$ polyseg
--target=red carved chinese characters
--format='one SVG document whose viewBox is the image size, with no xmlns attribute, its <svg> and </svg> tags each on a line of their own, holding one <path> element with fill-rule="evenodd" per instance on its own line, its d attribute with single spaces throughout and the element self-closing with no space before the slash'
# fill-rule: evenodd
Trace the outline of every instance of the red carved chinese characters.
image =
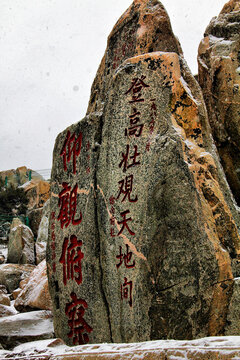
<svg viewBox="0 0 240 360">
<path fill-rule="evenodd" d="M 122 194 L 124 195 L 122 199 L 122 201 L 123 203 L 126 199 L 127 198 L 129 202 L 135 202 L 139 199 L 138 198 L 136 195 L 135 198 L 131 198 L 131 195 L 133 187 L 133 175 L 128 175 L 130 176 L 126 176 L 125 179 L 122 180 L 118 182 L 120 186 L 119 192 L 117 198 L 118 200 Z"/>
<path fill-rule="evenodd" d="M 157 109 L 155 101 L 157 99 L 151 99 L 152 104 L 151 105 L 151 112 L 150 114 L 151 120 L 149 124 L 149 136 L 148 141 L 146 145 L 146 150 L 148 151 L 150 150 L 151 140 L 152 135 L 154 130 L 155 122 L 157 115 Z"/>
<path fill-rule="evenodd" d="M 132 281 L 128 281 L 126 277 L 124 277 L 124 282 L 121 286 L 121 299 L 123 300 L 127 300 L 130 307 L 132 307 L 132 302 L 133 304 L 132 297 L 132 290 L 133 286 Z"/>
<path fill-rule="evenodd" d="M 130 218 L 126 218 L 127 214 L 131 212 L 128 210 L 125 211 L 120 213 L 120 214 L 123 218 L 123 220 L 118 222 L 119 225 L 122 225 L 122 227 L 119 232 L 118 235 L 120 235 L 123 231 L 126 228 L 128 231 L 130 235 L 135 235 L 135 231 L 134 233 L 130 228 L 129 229 L 128 222 L 133 220 L 132 219 L 130 216 Z"/>
<path fill-rule="evenodd" d="M 59 202 L 58 204 L 60 208 L 60 211 L 58 216 L 58 220 L 59 220 L 61 224 L 61 227 L 63 230 L 64 224 L 67 228 L 71 221 L 73 225 L 78 225 L 81 223 L 82 219 L 82 214 L 80 211 L 79 218 L 75 219 L 77 204 L 77 197 L 78 185 L 76 184 L 72 190 L 70 185 L 69 185 L 65 182 L 62 183 L 63 189 L 59 195 Z"/>
<path fill-rule="evenodd" d="M 115 265 L 118 269 L 123 263 L 123 261 L 126 268 L 131 268 L 135 267 L 135 263 L 134 259 L 133 262 L 132 260 L 132 252 L 129 251 L 129 246 L 130 245 L 126 244 L 126 253 L 123 254 L 122 251 L 122 246 L 119 246 L 119 255 L 116 256 L 117 259 L 119 259 L 119 263 Z M 131 260 L 132 262 L 132 263 L 131 264 Z"/>
<path fill-rule="evenodd" d="M 73 173 L 76 174 L 76 160 L 79 155 L 80 155 L 82 142 L 82 133 L 81 133 L 76 137 L 75 132 L 72 136 L 70 133 L 68 130 L 64 144 L 60 154 L 63 158 L 64 171 L 67 171 L 67 162 L 69 163 L 72 157 L 73 167 Z"/>
<path fill-rule="evenodd" d="M 62 246 L 62 250 L 59 262 L 62 266 L 62 273 L 63 283 L 66 287 L 69 281 L 73 287 L 75 281 L 79 287 L 82 283 L 83 279 L 82 272 L 82 261 L 84 257 L 84 253 L 82 251 L 82 241 L 78 239 L 76 235 L 72 234 L 68 236 L 64 236 L 64 240 Z M 85 311 L 88 307 L 87 302 L 83 299 L 78 298 L 74 292 L 71 292 L 71 301 L 65 305 L 65 313 L 69 319 L 68 324 L 70 331 L 67 336 L 72 339 L 74 345 L 88 343 L 89 341 L 89 335 L 93 330 L 83 318 Z M 57 219 L 60 223 L 61 229 L 67 228 L 71 224 L 75 226 L 81 224 L 82 220 L 82 213 L 78 207 L 78 195 L 79 191 L 78 184 L 72 185 L 66 182 L 62 182 L 62 189 L 58 196 L 58 205 L 60 209 Z M 82 146 L 82 133 L 77 134 L 67 131 L 66 137 L 63 144 L 60 154 L 63 162 L 63 168 L 65 172 L 71 169 L 69 162 L 72 166 L 72 173 L 76 175 L 77 161 L 80 155 Z M 91 170 L 90 167 L 91 158 L 90 151 L 90 142 L 88 141 L 84 150 L 86 150 L 86 173 L 89 174 Z M 55 247 L 55 242 L 52 242 L 52 249 L 53 247 L 52 257 L 56 258 Z M 55 238 L 54 230 L 56 225 L 52 223 L 52 239 Z"/>
<path fill-rule="evenodd" d="M 129 88 L 125 94 L 127 95 L 127 94 L 131 93 L 132 97 L 131 101 L 129 101 L 129 103 L 144 102 L 144 98 L 141 98 L 142 94 L 141 95 L 141 91 L 143 87 L 146 88 L 150 86 L 143 82 L 143 80 L 147 77 L 145 76 L 141 76 L 141 78 L 134 78 L 132 81 L 131 87 Z"/>
<path fill-rule="evenodd" d="M 68 324 L 70 328 L 70 332 L 68 333 L 68 337 L 73 339 L 73 344 L 75 345 L 79 344 L 80 345 L 85 344 L 89 342 L 89 338 L 88 333 L 91 333 L 93 330 L 87 323 L 83 318 L 85 311 L 88 307 L 87 303 L 86 301 L 82 299 L 78 299 L 75 293 L 73 291 L 70 296 L 71 296 L 72 301 L 66 304 L 65 310 L 65 314 L 69 317 Z"/>
<path fill-rule="evenodd" d="M 62 252 L 59 262 L 63 265 L 63 282 L 65 286 L 67 284 L 67 280 L 75 280 L 79 286 L 82 282 L 82 271 L 81 262 L 84 256 L 84 255 L 81 250 L 82 242 L 82 241 L 77 239 L 76 235 L 71 235 L 70 238 L 70 244 L 68 238 L 65 238 L 64 241 L 63 245 Z"/>
<path fill-rule="evenodd" d="M 124 134 L 128 141 L 125 148 L 121 153 L 121 158 L 118 165 L 121 170 L 125 173 L 131 168 L 132 170 L 132 174 L 128 174 L 118 181 L 119 188 L 116 197 L 111 196 L 109 200 L 111 205 L 110 216 L 110 233 L 111 237 L 120 236 L 135 236 L 135 232 L 133 229 L 132 218 L 130 214 L 130 210 L 125 208 L 122 212 L 120 209 L 120 215 L 122 219 L 116 220 L 115 215 L 115 209 L 113 206 L 116 201 L 126 204 L 127 203 L 136 203 L 138 200 L 138 196 L 134 190 L 134 172 L 141 164 L 141 154 L 138 148 L 141 137 L 145 126 L 141 120 L 141 112 L 140 110 L 141 104 L 145 102 L 144 94 L 144 90 L 150 87 L 145 81 L 146 76 L 142 76 L 137 78 L 133 78 L 129 87 L 125 94 L 128 98 L 128 102 L 132 105 L 129 117 L 129 124 L 125 127 Z M 130 245 L 126 244 L 126 248 L 125 253 L 121 244 L 119 247 L 119 252 L 116 258 L 118 261 L 116 265 L 118 270 L 123 265 L 122 269 L 128 270 L 135 268 L 135 262 L 132 251 L 128 250 Z M 133 282 L 126 277 L 124 277 L 124 281 L 121 286 L 121 297 L 122 301 L 127 301 L 130 307 L 132 307 L 133 301 L 132 297 L 133 289 Z M 115 229 L 116 222 L 118 226 L 118 232 L 116 236 Z"/>
<path fill-rule="evenodd" d="M 130 147 L 131 146 L 127 145 L 126 153 L 122 153 L 122 159 L 120 163 L 119 162 L 119 167 L 120 169 L 123 165 L 123 170 L 125 173 L 127 169 L 133 166 L 140 165 L 140 161 L 136 161 L 137 157 L 141 154 L 137 152 L 138 148 L 137 145 L 134 145 L 134 151 L 133 155 L 129 156 L 129 151 Z M 132 162 L 129 163 L 129 159 L 132 159 Z"/>
</svg>

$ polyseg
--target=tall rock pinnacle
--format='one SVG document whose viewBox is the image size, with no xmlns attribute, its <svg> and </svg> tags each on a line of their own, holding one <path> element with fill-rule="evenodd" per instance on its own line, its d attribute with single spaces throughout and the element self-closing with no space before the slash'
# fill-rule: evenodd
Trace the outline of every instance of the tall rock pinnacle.
<svg viewBox="0 0 240 360">
<path fill-rule="evenodd" d="M 205 32 L 204 39 L 200 42 L 198 59 L 199 65 L 199 81 L 202 88 L 208 112 L 213 135 L 216 143 L 224 170 L 233 193 L 239 206 L 240 204 L 240 120 L 240 114 L 239 110 L 240 98 L 240 93 L 239 89 L 240 85 L 240 6 L 239 1 L 231 1 L 226 4 L 218 17 L 212 19 Z"/>
<path fill-rule="evenodd" d="M 121 16 L 108 38 L 107 48 L 93 84 L 88 110 L 85 118 L 58 135 L 54 149 L 51 193 L 51 222 L 47 255 L 50 290 L 53 302 L 56 335 L 62 338 L 70 345 L 101 342 L 131 342 L 170 338 L 189 339 L 210 335 L 223 335 L 234 310 L 234 278 L 238 276 L 240 245 L 238 230 L 238 214 L 213 145 L 204 103 L 199 86 L 187 67 L 178 41 L 173 34 L 168 16 L 161 3 L 155 0 L 145 1 L 135 0 L 125 13 Z"/>
</svg>

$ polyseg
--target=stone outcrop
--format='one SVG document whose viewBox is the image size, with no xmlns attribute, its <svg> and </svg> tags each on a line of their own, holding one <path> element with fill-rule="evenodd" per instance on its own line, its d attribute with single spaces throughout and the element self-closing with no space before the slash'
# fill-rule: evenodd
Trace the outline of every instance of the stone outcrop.
<svg viewBox="0 0 240 360">
<path fill-rule="evenodd" d="M 212 141 L 208 119 L 200 89 L 185 63 L 179 43 L 173 34 L 168 16 L 162 5 L 156 0 L 136 0 L 118 21 L 108 39 L 107 49 L 93 84 L 87 115 L 82 121 L 69 127 L 57 137 L 54 150 L 51 189 L 49 237 L 47 255 L 49 283 L 53 304 L 55 333 L 70 345 L 101 342 L 133 342 L 168 338 L 187 339 L 224 334 L 234 287 L 234 278 L 238 273 L 240 246 L 238 229 L 239 217 Z"/>
<path fill-rule="evenodd" d="M 22 223 L 18 218 L 14 218 L 10 230 L 8 246 L 8 253 L 7 262 L 17 264 L 30 264 L 35 265 L 35 250 L 34 248 L 35 244 L 34 240 L 34 236 L 30 228 Z"/>
<path fill-rule="evenodd" d="M 7 184 L 9 185 L 11 184 L 16 187 L 20 186 L 24 184 L 29 181 L 29 179 L 30 175 L 32 179 L 37 180 L 43 180 L 42 176 L 36 172 L 32 170 L 27 168 L 26 166 L 23 166 L 16 169 L 17 170 L 13 169 L 0 172 L 0 178 L 5 182 L 7 177 Z M 31 176 L 30 174 L 31 171 Z"/>
<path fill-rule="evenodd" d="M 230 0 L 224 7 L 219 16 L 212 19 L 204 34 L 204 39 L 200 42 L 198 59 L 199 67 L 199 82 L 202 88 L 204 97 L 206 104 L 213 135 L 221 160 L 226 176 L 238 205 L 240 205 L 240 113 L 239 111 L 240 99 L 240 6 L 238 0 Z"/>
<path fill-rule="evenodd" d="M 28 277 L 35 267 L 34 265 L 30 265 L 28 264 L 24 265 L 12 264 L 1 264 L 0 267 L 0 284 L 4 285 L 7 289 L 9 293 L 11 293 L 16 289 L 19 287 L 20 281 L 24 280 L 27 276 Z"/>
<path fill-rule="evenodd" d="M 50 195 L 50 185 L 47 181 L 41 180 L 36 180 L 34 179 L 29 182 L 23 185 L 22 187 L 26 193 L 27 196 L 29 200 L 28 207 L 30 209 L 35 209 L 43 207 L 46 201 L 49 199 Z"/>
<path fill-rule="evenodd" d="M 17 310 L 21 312 L 38 309 L 43 310 L 51 310 L 52 305 L 50 295 L 48 289 L 48 282 L 47 275 L 46 262 L 44 259 L 33 271 L 27 279 L 21 281 L 20 285 L 21 291 L 16 298 L 14 305 Z"/>
</svg>

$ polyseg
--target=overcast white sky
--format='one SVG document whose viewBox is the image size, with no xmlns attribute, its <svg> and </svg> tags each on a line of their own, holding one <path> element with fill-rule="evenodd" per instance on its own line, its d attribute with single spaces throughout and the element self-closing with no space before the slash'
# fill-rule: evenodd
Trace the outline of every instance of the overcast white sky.
<svg viewBox="0 0 240 360">
<path fill-rule="evenodd" d="M 84 117 L 90 93 L 90 88 L 106 46 L 107 37 L 115 23 L 131 3 L 132 0 L 0 0 L 0 142 L 0 171 L 18 167 L 24 165 L 36 170 L 51 168 L 53 147 L 57 134 L 68 126 Z M 197 73 L 197 49 L 205 29 L 212 17 L 218 15 L 226 1 L 222 0 L 161 0 L 171 19 L 173 30 L 180 40 L 186 59 L 193 73 Z"/>
</svg>

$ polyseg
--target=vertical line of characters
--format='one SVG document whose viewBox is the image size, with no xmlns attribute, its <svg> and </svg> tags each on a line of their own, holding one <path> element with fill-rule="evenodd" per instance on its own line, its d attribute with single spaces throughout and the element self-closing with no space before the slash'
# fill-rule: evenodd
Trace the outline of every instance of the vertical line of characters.
<svg viewBox="0 0 240 360">
<path fill-rule="evenodd" d="M 121 154 L 121 157 L 118 166 L 122 171 L 122 179 L 118 183 L 118 190 L 115 196 L 111 195 L 109 199 L 110 209 L 110 236 L 113 237 L 121 236 L 121 234 L 132 237 L 136 236 L 136 231 L 132 223 L 131 210 L 130 205 L 138 202 L 138 195 L 134 189 L 134 178 L 136 170 L 141 164 L 141 154 L 138 148 L 137 139 L 141 138 L 144 128 L 144 124 L 141 119 L 141 104 L 145 102 L 143 91 L 145 91 L 150 87 L 145 81 L 146 76 L 142 76 L 137 78 L 132 78 L 130 86 L 124 95 L 127 97 L 127 100 L 131 107 L 131 111 L 128 117 L 129 121 L 127 126 L 124 130 L 124 134 L 125 138 L 130 140 Z M 132 252 L 128 244 L 119 247 L 118 255 L 116 253 L 116 265 L 117 269 L 123 266 L 125 267 L 126 271 L 135 267 L 135 260 Z M 125 302 L 131 307 L 133 306 L 133 282 L 129 273 L 122 280 L 120 291 L 121 300 Z M 116 202 L 120 202 L 124 204 L 125 209 L 120 212 L 120 219 L 116 220 L 115 208 Z"/>
<path fill-rule="evenodd" d="M 62 244 L 61 256 L 58 260 L 62 270 L 63 287 L 75 283 L 80 287 L 83 281 L 82 268 L 82 262 L 84 258 L 84 254 L 82 250 L 83 241 L 77 237 L 74 233 L 70 233 L 69 236 L 64 236 Z M 78 183 L 72 184 L 66 182 L 62 182 L 61 187 L 62 188 L 58 195 L 58 206 L 59 210 L 58 215 L 52 214 L 52 219 L 59 222 L 61 231 L 70 225 L 74 226 L 81 226 L 83 215 L 79 207 L 79 188 Z M 73 290 L 69 295 L 69 301 L 65 305 L 65 313 L 68 319 L 68 323 L 69 331 L 67 336 L 72 339 L 73 345 L 84 344 L 89 343 L 89 334 L 93 331 L 92 327 L 88 324 L 84 318 L 85 311 L 88 307 L 86 300 L 78 297 Z M 71 171 L 75 175 L 77 171 L 77 161 L 81 154 L 83 138 L 81 132 L 78 134 L 72 133 L 68 129 L 60 154 L 62 160 L 64 172 Z M 86 147 L 87 159 L 87 164 L 86 173 L 90 174 L 90 143 L 88 142 Z M 56 261 L 55 242 L 54 243 L 54 261 Z M 54 267 L 56 272 L 56 262 L 54 262 Z M 55 224 L 51 225 L 55 228 Z"/>
</svg>

